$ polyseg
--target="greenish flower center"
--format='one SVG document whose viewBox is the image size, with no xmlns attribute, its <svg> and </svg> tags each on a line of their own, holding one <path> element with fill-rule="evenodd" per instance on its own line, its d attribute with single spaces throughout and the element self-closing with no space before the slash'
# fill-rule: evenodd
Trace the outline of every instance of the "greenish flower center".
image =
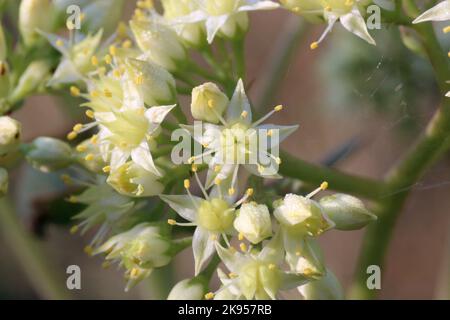
<svg viewBox="0 0 450 320">
<path fill-rule="evenodd" d="M 209 201 L 203 201 L 200 206 L 198 210 L 198 225 L 203 228 L 209 231 L 214 232 L 225 232 L 232 227 L 235 216 L 235 212 L 234 208 L 231 208 L 227 202 L 222 199 L 215 198 Z"/>
</svg>

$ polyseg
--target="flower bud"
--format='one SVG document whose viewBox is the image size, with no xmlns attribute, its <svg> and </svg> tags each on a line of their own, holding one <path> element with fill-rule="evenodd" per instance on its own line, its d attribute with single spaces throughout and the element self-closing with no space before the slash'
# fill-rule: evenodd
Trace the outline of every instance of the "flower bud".
<svg viewBox="0 0 450 320">
<path fill-rule="evenodd" d="M 135 19 L 130 22 L 131 29 L 134 34 L 138 46 L 152 61 L 170 71 L 174 71 L 187 57 L 187 53 L 177 34 L 170 27 L 154 21 L 139 20 Z"/>
<path fill-rule="evenodd" d="M 0 167 L 0 198 L 4 196 L 7 192 L 8 190 L 8 186 L 9 182 L 8 181 L 8 172 L 4 169 Z"/>
<path fill-rule="evenodd" d="M 376 220 L 378 218 L 366 209 L 362 201 L 352 196 L 343 194 L 337 194 L 325 197 L 320 200 L 320 204 L 326 214 L 335 224 L 335 228 L 339 230 L 354 230 L 359 229 L 365 226 L 369 223 Z"/>
<path fill-rule="evenodd" d="M 54 26 L 55 18 L 55 9 L 51 0 L 22 0 L 19 9 L 19 29 L 26 45 L 30 46 L 36 43 L 40 37 L 37 31 L 51 32 Z"/>
<path fill-rule="evenodd" d="M 164 189 L 164 185 L 158 181 L 160 177 L 149 171 L 143 168 L 134 162 L 131 161 L 124 164 L 113 171 L 111 173 L 106 182 L 113 187 L 120 194 L 133 197 L 146 197 L 158 195 L 162 193 Z"/>
<path fill-rule="evenodd" d="M 199 23 L 188 23 L 178 26 L 176 24 L 175 28 L 179 28 L 178 32 L 180 36 L 188 46 L 199 47 L 206 43 L 205 29 L 203 23 L 197 22 Z M 185 16 L 186 16 L 196 10 L 198 5 L 194 2 L 190 0 L 163 0 L 162 3 L 164 10 L 164 17 L 170 21 L 171 20 Z"/>
<path fill-rule="evenodd" d="M 130 81 L 133 81 L 144 99 L 145 104 L 149 106 L 166 105 L 173 103 L 176 99 L 175 80 L 169 72 L 160 66 L 150 61 L 143 61 L 135 59 L 127 59 L 126 63 L 128 76 Z"/>
<path fill-rule="evenodd" d="M 168 296 L 167 300 L 202 300 L 207 291 L 207 287 L 203 278 L 199 276 L 191 279 L 185 279 L 179 282 L 173 287 Z"/>
<path fill-rule="evenodd" d="M 8 153 L 12 151 L 16 150 L 20 143 L 21 134 L 22 134 L 21 124 L 17 121 L 7 116 L 0 116 L 0 156 L 4 156 Z"/>
<path fill-rule="evenodd" d="M 38 90 L 40 86 L 45 84 L 46 80 L 50 75 L 50 66 L 48 62 L 43 60 L 38 60 L 40 61 L 35 61 L 28 65 L 28 66 L 21 76 L 17 85 L 11 95 L 10 100 L 13 102 L 19 101 L 25 98 L 30 94 Z"/>
<path fill-rule="evenodd" d="M 295 234 L 300 234 L 312 236 L 316 236 L 331 228 L 333 224 L 323 212 L 318 203 L 308 198 L 292 194 L 287 194 L 283 200 L 274 203 L 275 208 L 274 215 L 281 225 L 286 228 L 288 232 Z"/>
<path fill-rule="evenodd" d="M 254 244 L 256 244 L 260 242 L 266 238 L 272 236 L 272 228 L 270 214 L 268 209 L 266 205 L 259 205 L 255 203 L 247 203 L 242 205 L 237 216 L 234 222 L 234 226 L 237 231 L 241 234 L 248 240 Z"/>
<path fill-rule="evenodd" d="M 72 164 L 73 160 L 72 150 L 70 146 L 64 142 L 60 140 L 48 137 L 39 137 L 32 142 L 29 146 L 29 148 L 26 153 L 26 159 L 33 167 L 43 172 L 49 172 L 59 170 L 67 167 Z"/>
<path fill-rule="evenodd" d="M 196 120 L 203 120 L 212 123 L 218 123 L 220 118 L 229 104 L 229 100 L 227 96 L 213 83 L 208 82 L 193 89 L 192 93 L 191 112 L 193 116 Z"/>
<path fill-rule="evenodd" d="M 327 269 L 325 275 L 318 280 L 314 280 L 298 288 L 299 291 L 303 296 L 306 300 L 344 300 L 344 295 L 343 290 L 338 280 L 335 276 L 331 271 Z"/>
</svg>

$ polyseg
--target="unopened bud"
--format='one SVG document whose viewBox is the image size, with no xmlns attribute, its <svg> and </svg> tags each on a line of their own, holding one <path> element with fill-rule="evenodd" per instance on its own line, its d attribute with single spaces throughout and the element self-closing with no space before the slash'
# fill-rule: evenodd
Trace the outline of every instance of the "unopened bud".
<svg viewBox="0 0 450 320">
<path fill-rule="evenodd" d="M 43 60 L 33 62 L 29 65 L 21 76 L 17 85 L 11 95 L 10 100 L 14 102 L 19 101 L 25 98 L 39 89 L 39 86 L 45 83 L 45 79 L 50 76 L 50 66 L 48 62 Z"/>
<path fill-rule="evenodd" d="M 303 296 L 306 300 L 340 300 L 344 299 L 343 289 L 338 280 L 335 276 L 331 271 L 327 269 L 325 275 L 319 279 L 311 281 L 304 285 L 298 288 L 299 291 Z"/>
<path fill-rule="evenodd" d="M 167 299 L 170 300 L 202 300 L 207 291 L 205 283 L 201 277 L 198 277 L 190 279 L 186 279 L 179 282 L 172 288 Z"/>
<path fill-rule="evenodd" d="M 196 120 L 202 120 L 213 123 L 218 123 L 220 118 L 227 107 L 229 103 L 229 99 L 215 84 L 211 83 L 206 83 L 194 88 L 192 92 L 191 113 Z"/>
<path fill-rule="evenodd" d="M 31 46 L 39 40 L 40 36 L 37 31 L 51 32 L 54 26 L 55 9 L 51 0 L 22 0 L 19 9 L 19 29 L 26 45 Z"/>
<path fill-rule="evenodd" d="M 30 144 L 29 149 L 26 153 L 26 159 L 35 168 L 43 172 L 49 172 L 65 168 L 72 164 L 73 160 L 71 147 L 63 141 L 48 137 L 39 137 Z"/>
<path fill-rule="evenodd" d="M 0 155 L 5 155 L 10 152 L 16 150 L 20 143 L 21 133 L 22 133 L 21 124 L 17 121 L 7 116 L 2 116 L 0 119 Z"/>
</svg>

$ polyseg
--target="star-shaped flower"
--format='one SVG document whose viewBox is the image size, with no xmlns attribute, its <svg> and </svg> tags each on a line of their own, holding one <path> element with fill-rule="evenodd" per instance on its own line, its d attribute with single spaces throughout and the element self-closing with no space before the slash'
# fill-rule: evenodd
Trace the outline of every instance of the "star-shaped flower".
<svg viewBox="0 0 450 320">
<path fill-rule="evenodd" d="M 246 31 L 248 27 L 248 19 L 247 12 L 261 10 L 269 10 L 278 8 L 280 5 L 272 1 L 264 0 L 195 0 L 199 9 L 184 17 L 176 19 L 176 24 L 182 24 L 197 23 L 201 21 L 205 23 L 207 34 L 207 39 L 208 43 L 212 43 L 216 35 L 220 33 L 232 39 L 238 31 Z"/>
</svg>

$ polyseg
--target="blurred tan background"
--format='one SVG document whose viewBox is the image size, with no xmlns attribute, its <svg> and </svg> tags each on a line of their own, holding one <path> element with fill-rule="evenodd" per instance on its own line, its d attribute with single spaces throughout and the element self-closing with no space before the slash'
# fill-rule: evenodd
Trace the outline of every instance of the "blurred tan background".
<svg viewBox="0 0 450 320">
<path fill-rule="evenodd" d="M 339 169 L 351 173 L 380 179 L 411 145 L 416 134 L 405 136 L 395 131 L 404 118 L 385 116 L 363 107 L 332 111 L 323 98 L 329 87 L 325 86 L 318 75 L 321 56 L 334 48 L 326 44 L 314 52 L 309 50 L 309 43 L 316 38 L 323 28 L 319 26 L 311 31 L 302 42 L 289 68 L 276 101 L 287 106 L 273 121 L 282 124 L 300 123 L 300 129 L 283 144 L 283 148 L 304 159 L 314 162 L 320 162 L 325 155 L 338 146 L 355 137 L 363 141 L 360 148 L 339 165 Z M 443 297 L 442 287 L 448 287 L 450 211 L 450 163 L 448 157 L 434 167 L 414 190 L 397 224 L 385 266 L 382 270 L 382 288 L 380 299 L 431 299 Z M 147 298 L 152 296 L 148 283 L 143 283 L 128 293 L 123 292 L 124 283 L 121 270 L 102 270 L 100 258 L 87 258 L 82 249 L 89 239 L 70 235 L 67 228 L 52 226 L 45 233 L 44 242 L 48 255 L 58 272 L 64 274 L 67 265 L 76 264 L 82 268 L 82 291 L 73 293 L 76 298 L 96 299 L 111 298 Z M 281 11 L 253 14 L 247 44 L 248 82 L 255 81 L 249 93 L 255 99 L 261 84 L 260 80 L 270 60 L 274 45 L 289 15 Z M 40 135 L 64 137 L 72 124 L 65 111 L 58 106 L 58 101 L 48 97 L 36 97 L 28 100 L 26 106 L 14 115 L 24 124 L 26 141 Z M 346 232 L 332 231 L 325 234 L 321 239 L 328 264 L 347 289 L 351 281 L 363 232 Z M 34 292 L 12 253 L 11 244 L 0 242 L 0 298 L 37 298 Z M 187 249 L 177 260 L 175 266 L 177 279 L 182 279 L 193 275 L 192 269 L 186 267 L 186 261 L 192 254 Z M 430 104 L 420 109 L 419 126 L 425 126 L 435 107 Z M 17 180 L 27 169 L 23 167 L 14 175 Z M 30 218 L 22 211 L 24 223 L 30 225 Z M 342 32 L 338 28 L 334 33 Z M 189 107 L 185 100 L 184 107 Z"/>
</svg>

